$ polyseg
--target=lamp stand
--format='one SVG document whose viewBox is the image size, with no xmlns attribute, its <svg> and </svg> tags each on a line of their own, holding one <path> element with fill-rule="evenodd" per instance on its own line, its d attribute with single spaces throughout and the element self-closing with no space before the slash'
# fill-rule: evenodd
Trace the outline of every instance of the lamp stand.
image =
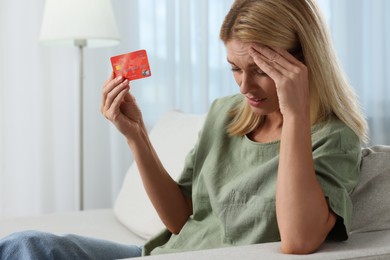
<svg viewBox="0 0 390 260">
<path fill-rule="evenodd" d="M 79 50 L 79 106 L 79 177 L 79 208 L 82 212 L 84 209 L 84 160 L 83 127 L 83 94 L 84 72 L 84 68 L 83 51 L 86 46 L 86 40 L 80 39 L 74 41 L 75 45 Z"/>
</svg>

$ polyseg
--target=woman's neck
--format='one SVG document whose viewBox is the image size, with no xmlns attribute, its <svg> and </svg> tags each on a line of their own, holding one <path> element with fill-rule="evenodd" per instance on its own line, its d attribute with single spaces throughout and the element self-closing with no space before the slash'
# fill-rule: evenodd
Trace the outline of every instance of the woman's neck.
<svg viewBox="0 0 390 260">
<path fill-rule="evenodd" d="M 283 118 L 281 114 L 276 112 L 265 116 L 264 117 L 261 123 L 255 130 L 248 134 L 248 138 L 255 142 L 266 143 L 280 140 L 283 123 Z"/>
</svg>

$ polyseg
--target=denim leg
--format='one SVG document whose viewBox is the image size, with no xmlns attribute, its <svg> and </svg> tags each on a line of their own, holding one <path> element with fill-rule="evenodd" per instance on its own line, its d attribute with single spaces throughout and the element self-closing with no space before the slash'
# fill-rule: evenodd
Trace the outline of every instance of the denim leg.
<svg viewBox="0 0 390 260">
<path fill-rule="evenodd" d="M 108 260 L 124 258 L 137 257 L 141 256 L 142 251 L 141 247 L 121 244 L 117 243 L 93 238 L 71 235 L 58 236 L 53 234 L 35 231 L 25 231 L 12 234 L 0 240 L 0 259 L 15 260 L 22 260 L 37 259 L 41 260 L 52 259 L 60 260 L 65 259 L 85 259 Z"/>
</svg>

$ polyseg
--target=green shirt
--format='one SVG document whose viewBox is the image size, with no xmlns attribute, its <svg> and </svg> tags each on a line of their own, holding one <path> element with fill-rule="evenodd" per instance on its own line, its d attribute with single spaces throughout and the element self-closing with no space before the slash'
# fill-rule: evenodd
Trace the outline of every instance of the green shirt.
<svg viewBox="0 0 390 260">
<path fill-rule="evenodd" d="M 185 195 L 192 197 L 193 205 L 193 212 L 179 234 L 175 235 L 165 230 L 146 243 L 144 247 L 143 255 L 170 253 L 184 251 L 269 242 L 281 241 L 276 218 L 275 199 L 277 171 L 278 167 L 280 142 L 260 143 L 253 142 L 245 136 L 229 137 L 225 128 L 229 122 L 228 111 L 244 98 L 239 94 L 233 96 L 217 99 L 212 105 L 196 145 L 186 158 L 185 167 L 178 182 Z M 316 175 L 331 208 L 339 217 L 335 228 L 342 239 L 346 239 L 351 225 L 352 204 L 349 194 L 356 185 L 359 176 L 361 149 L 359 140 L 352 130 L 337 119 L 330 123 L 312 126 L 312 148 Z"/>
</svg>

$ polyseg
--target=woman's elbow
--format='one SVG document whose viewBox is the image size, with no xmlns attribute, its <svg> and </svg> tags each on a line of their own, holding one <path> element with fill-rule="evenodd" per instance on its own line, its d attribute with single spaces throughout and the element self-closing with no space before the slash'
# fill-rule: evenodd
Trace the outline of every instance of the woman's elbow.
<svg viewBox="0 0 390 260">
<path fill-rule="evenodd" d="M 292 230 L 288 232 L 281 233 L 281 249 L 283 253 L 288 254 L 310 254 L 315 252 L 319 249 L 326 239 L 329 233 L 334 226 L 336 221 L 336 216 L 333 212 L 330 218 L 329 218 L 325 225 L 319 226 L 311 226 L 311 228 L 304 228 Z"/>
<path fill-rule="evenodd" d="M 281 242 L 281 251 L 285 254 L 295 254 L 300 255 L 307 254 L 311 254 L 317 251 L 324 241 L 324 240 L 313 239 L 307 238 L 302 239 L 296 238 L 291 238 L 293 239 L 289 239 L 283 240 Z"/>
</svg>

